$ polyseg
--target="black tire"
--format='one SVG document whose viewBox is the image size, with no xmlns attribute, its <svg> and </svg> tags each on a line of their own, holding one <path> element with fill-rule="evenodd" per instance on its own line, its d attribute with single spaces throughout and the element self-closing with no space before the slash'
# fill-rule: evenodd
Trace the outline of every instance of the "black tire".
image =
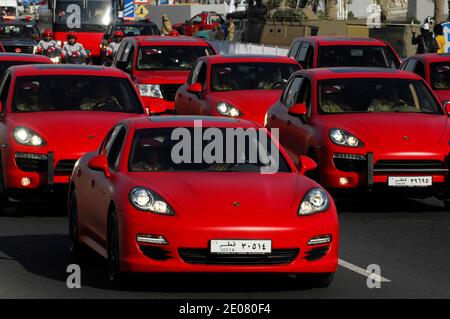
<svg viewBox="0 0 450 319">
<path fill-rule="evenodd" d="M 307 274 L 309 275 L 300 274 L 296 275 L 296 279 L 297 283 L 298 284 L 304 287 L 311 288 L 326 288 L 330 286 L 333 282 L 334 281 L 335 273 L 318 273 L 316 274 Z"/>
<path fill-rule="evenodd" d="M 120 269 L 120 262 L 119 239 L 119 234 L 117 217 L 115 211 L 112 211 L 109 215 L 108 219 L 107 228 L 107 259 L 108 277 L 109 281 L 114 287 L 118 287 L 122 285 L 123 281 L 123 274 Z"/>
<path fill-rule="evenodd" d="M 446 210 L 450 211 L 450 200 L 444 200 L 443 202 L 446 209 Z"/>
<path fill-rule="evenodd" d="M 69 200 L 68 211 L 68 241 L 69 251 L 72 257 L 78 258 L 82 256 L 82 250 L 83 252 L 82 246 L 79 240 L 78 216 L 78 211 L 76 193 L 74 190 Z"/>
</svg>

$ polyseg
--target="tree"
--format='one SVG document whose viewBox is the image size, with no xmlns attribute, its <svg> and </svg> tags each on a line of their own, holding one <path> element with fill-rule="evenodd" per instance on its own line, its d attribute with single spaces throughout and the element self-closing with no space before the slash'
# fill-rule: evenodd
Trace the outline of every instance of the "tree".
<svg viewBox="0 0 450 319">
<path fill-rule="evenodd" d="M 435 21 L 437 24 L 445 21 L 444 14 L 445 1 L 443 0 L 434 0 L 434 7 L 435 5 L 434 11 L 434 15 Z"/>
</svg>

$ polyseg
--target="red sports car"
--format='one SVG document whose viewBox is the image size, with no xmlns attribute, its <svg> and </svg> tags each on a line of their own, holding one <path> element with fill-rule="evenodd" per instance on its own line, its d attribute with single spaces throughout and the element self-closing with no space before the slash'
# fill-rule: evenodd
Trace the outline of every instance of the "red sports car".
<svg viewBox="0 0 450 319">
<path fill-rule="evenodd" d="M 10 206 L 10 198 L 16 199 L 31 200 L 34 195 L 41 197 L 42 192 L 57 190 L 60 186 L 67 185 L 74 165 L 81 155 L 97 148 L 110 128 L 120 120 L 134 116 L 145 116 L 144 110 L 136 90 L 126 74 L 118 70 L 104 67 L 51 65 L 43 64 L 39 65 L 13 66 L 5 72 L 0 88 L 0 108 L 1 112 L 0 131 L 1 154 L 0 185 L 0 207 L 4 208 Z"/>
<path fill-rule="evenodd" d="M 423 54 L 409 57 L 402 63 L 401 68 L 403 70 L 415 73 L 424 79 L 432 88 L 442 103 L 450 103 L 450 54 Z"/>
<path fill-rule="evenodd" d="M 450 123 L 448 115 L 450 108 L 444 109 L 427 84 L 415 74 L 399 70 L 360 68 L 332 68 L 328 69 L 312 69 L 298 72 L 292 76 L 280 100 L 268 111 L 266 118 L 266 128 L 279 128 L 280 142 L 295 161 L 298 155 L 308 155 L 318 163 L 318 168 L 312 176 L 325 187 L 334 190 L 351 190 L 384 189 L 392 193 L 398 190 L 406 194 L 419 197 L 438 196 L 448 205 Z"/>
<path fill-rule="evenodd" d="M 231 117 L 239 117 L 257 122 L 262 125 L 267 109 L 279 99 L 283 88 L 292 73 L 300 70 L 300 66 L 292 59 L 285 57 L 244 55 L 246 56 L 213 56 L 200 58 L 195 65 L 187 82 L 177 92 L 175 100 L 175 113 L 182 115 L 201 115 Z"/>
<path fill-rule="evenodd" d="M 151 113 L 173 113 L 175 94 L 178 88 L 185 83 L 188 78 L 190 72 L 198 58 L 203 56 L 216 54 L 215 49 L 205 40 L 196 38 L 180 36 L 167 36 L 163 37 L 157 36 L 137 36 L 126 38 L 122 41 L 117 53 L 114 58 L 113 66 L 120 69 L 129 74 L 136 86 L 145 104 L 149 109 Z"/>
<path fill-rule="evenodd" d="M 69 227 L 70 248 L 73 253 L 79 252 L 81 243 L 88 246 L 107 259 L 110 280 L 118 282 L 123 272 L 263 272 L 310 274 L 318 286 L 330 285 L 337 267 L 339 233 L 336 209 L 332 199 L 318 184 L 302 175 L 315 167 L 315 162 L 302 156 L 300 172 L 264 130 L 255 124 L 244 120 L 209 117 L 165 116 L 126 120 L 116 125 L 107 136 L 98 151 L 86 154 L 75 165 L 70 184 Z M 228 147 L 230 139 L 221 144 L 218 136 L 226 136 L 231 129 L 231 134 L 246 133 L 247 143 L 241 148 Z M 264 150 L 268 160 L 252 159 L 252 145 Z M 213 147 L 221 155 L 211 161 L 204 154 Z M 269 163 L 276 163 L 271 173 L 262 173 Z M 180 142 L 187 148 L 180 152 Z M 182 153 L 183 161 L 177 156 Z"/>
</svg>

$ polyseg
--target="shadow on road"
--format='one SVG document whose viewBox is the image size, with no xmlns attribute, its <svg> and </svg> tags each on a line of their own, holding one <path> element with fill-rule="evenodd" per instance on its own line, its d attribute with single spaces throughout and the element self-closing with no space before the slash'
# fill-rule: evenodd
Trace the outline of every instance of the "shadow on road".
<svg viewBox="0 0 450 319">
<path fill-rule="evenodd" d="M 29 235 L 27 236 L 10 236 L 0 237 L 0 252 L 5 255 L 2 259 L 16 261 L 30 273 L 49 279 L 59 281 L 64 285 L 69 274 L 66 273 L 67 266 L 71 264 L 78 264 L 81 269 L 81 282 L 83 287 L 87 287 L 112 290 L 106 276 L 106 264 L 104 259 L 92 252 L 86 252 L 82 258 L 75 260 L 70 256 L 67 247 L 67 235 Z M 304 285 L 303 287 L 295 280 L 287 275 L 268 274 L 191 274 L 140 274 L 127 277 L 127 283 L 119 289 L 123 291 L 168 293 L 172 292 L 189 293 L 206 292 L 213 293 L 234 292 L 271 292 L 291 290 L 305 290 L 311 288 Z"/>
</svg>

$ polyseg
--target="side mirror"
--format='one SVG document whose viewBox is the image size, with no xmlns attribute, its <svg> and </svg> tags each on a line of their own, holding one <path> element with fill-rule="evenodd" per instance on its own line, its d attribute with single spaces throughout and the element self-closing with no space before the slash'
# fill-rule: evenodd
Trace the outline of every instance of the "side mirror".
<svg viewBox="0 0 450 319">
<path fill-rule="evenodd" d="M 317 164 L 315 161 L 308 157 L 303 155 L 300 155 L 298 159 L 299 160 L 300 174 L 304 175 L 308 172 L 315 170 L 317 168 Z"/>
<path fill-rule="evenodd" d="M 443 106 L 448 116 L 449 115 L 450 117 L 450 101 L 445 101 L 444 103 L 443 101 Z M 0 112 L 1 110 L 1 103 L 0 105 Z"/>
<path fill-rule="evenodd" d="M 108 179 L 111 175 L 109 170 L 108 163 L 107 159 L 105 155 L 101 154 L 94 157 L 89 160 L 88 165 L 89 168 L 96 171 L 102 171 Z"/>
<path fill-rule="evenodd" d="M 188 92 L 194 94 L 201 94 L 203 91 L 203 87 L 201 83 L 193 83 L 195 84 L 191 84 L 187 89 Z"/>
<path fill-rule="evenodd" d="M 307 108 L 305 103 L 299 103 L 294 105 L 288 110 L 288 112 L 289 114 L 295 116 L 306 116 L 307 114 Z"/>
</svg>

